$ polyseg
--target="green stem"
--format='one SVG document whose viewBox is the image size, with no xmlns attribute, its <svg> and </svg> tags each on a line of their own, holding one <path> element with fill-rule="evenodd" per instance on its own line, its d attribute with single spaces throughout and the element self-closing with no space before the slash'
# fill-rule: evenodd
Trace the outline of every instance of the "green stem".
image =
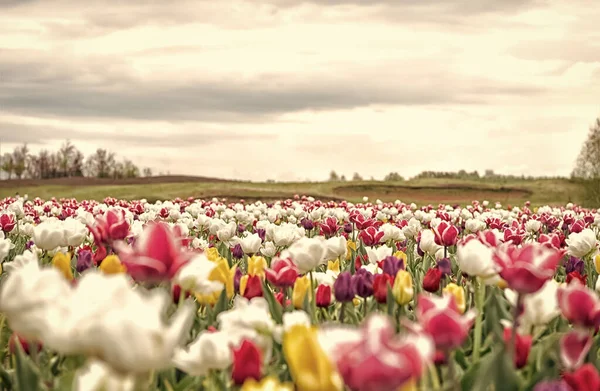
<svg viewBox="0 0 600 391">
<path fill-rule="evenodd" d="M 342 302 L 341 304 L 340 311 L 339 320 L 342 325 L 344 323 L 344 319 L 345 311 L 346 302 Z"/>
<path fill-rule="evenodd" d="M 473 353 L 473 364 L 477 363 L 480 358 L 480 354 L 482 339 L 482 328 L 483 312 L 485 289 L 478 277 L 474 277 L 473 279 L 474 295 L 475 307 L 477 311 L 477 316 L 475 320 L 474 332 Z"/>
<path fill-rule="evenodd" d="M 429 367 L 429 375 L 431 382 L 432 387 L 433 391 L 440 390 L 441 384 L 440 386 L 440 381 L 437 369 L 435 365 L 431 364 Z"/>
<path fill-rule="evenodd" d="M 367 317 L 367 299 L 365 296 L 363 304 L 363 319 Z"/>
<path fill-rule="evenodd" d="M 310 289 L 311 305 L 310 303 L 311 311 L 311 319 L 314 325 L 315 323 L 316 325 L 316 303 L 315 290 L 313 276 L 313 272 L 311 271 L 309 272 L 310 284 Z"/>
</svg>

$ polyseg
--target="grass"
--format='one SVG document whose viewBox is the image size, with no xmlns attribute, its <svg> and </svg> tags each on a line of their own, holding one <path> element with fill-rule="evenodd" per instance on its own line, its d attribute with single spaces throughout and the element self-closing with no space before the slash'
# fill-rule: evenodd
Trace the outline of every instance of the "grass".
<svg viewBox="0 0 600 391">
<path fill-rule="evenodd" d="M 469 204 L 474 199 L 517 205 L 529 200 L 534 205 L 558 205 L 570 202 L 581 203 L 581 189 L 580 185 L 567 179 L 548 179 L 503 181 L 499 180 L 466 180 L 424 179 L 399 182 L 366 181 L 354 182 L 311 182 L 289 183 L 227 182 L 203 182 L 195 181 L 170 183 L 168 177 L 142 184 L 117 184 L 113 182 L 105 185 L 92 184 L 86 185 L 84 179 L 73 185 L 57 184 L 51 182 L 39 181 L 32 185 L 31 180 L 24 186 L 16 182 L 5 181 L 0 188 L 0 197 L 13 196 L 17 193 L 47 199 L 52 197 L 102 200 L 108 196 L 123 199 L 146 199 L 151 202 L 179 197 L 212 198 L 227 198 L 231 201 L 243 198 L 249 201 L 260 200 L 272 200 L 290 198 L 295 194 L 308 195 L 327 201 L 345 199 L 355 202 L 360 201 L 364 195 L 372 200 L 393 201 L 399 199 L 404 202 L 422 204 L 437 203 Z"/>
</svg>

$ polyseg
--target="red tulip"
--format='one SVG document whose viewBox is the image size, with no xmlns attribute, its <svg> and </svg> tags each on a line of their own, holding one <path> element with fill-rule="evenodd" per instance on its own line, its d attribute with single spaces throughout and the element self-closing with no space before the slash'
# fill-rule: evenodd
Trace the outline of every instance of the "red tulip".
<svg viewBox="0 0 600 391">
<path fill-rule="evenodd" d="M 108 255 L 107 249 L 102 245 L 100 245 L 97 249 L 93 256 L 93 261 L 96 265 L 100 265 L 100 264 Z"/>
<path fill-rule="evenodd" d="M 43 345 L 40 341 L 30 342 L 24 338 L 13 332 L 9 340 L 9 346 L 8 346 L 10 354 L 16 354 L 17 350 L 16 344 L 19 343 L 24 353 L 30 354 L 30 345 L 36 346 L 35 347 L 38 352 L 42 351 Z"/>
<path fill-rule="evenodd" d="M 442 273 L 440 269 L 436 267 L 429 269 L 426 273 L 423 279 L 423 289 L 428 292 L 434 293 L 438 291 L 440 287 L 440 282 L 442 277 Z"/>
<path fill-rule="evenodd" d="M 499 274 L 507 283 L 509 287 L 519 293 L 523 294 L 534 293 L 541 289 L 545 282 L 552 278 L 562 255 L 559 251 L 547 248 L 537 243 L 531 243 L 519 248 L 509 244 L 505 244 L 497 249 L 493 257 L 495 262 L 499 269 Z"/>
<path fill-rule="evenodd" d="M 433 344 L 429 336 L 423 334 L 399 336 L 395 333 L 395 327 L 388 317 L 374 313 L 363 323 L 360 340 L 348 344 L 339 348 L 335 355 L 338 370 L 346 385 L 353 391 L 395 391 L 412 379 L 418 379 L 432 359 L 434 353 Z"/>
<path fill-rule="evenodd" d="M 325 308 L 331 305 L 332 297 L 332 291 L 331 286 L 322 284 L 320 284 L 317 288 L 315 295 L 315 299 L 317 307 Z"/>
<path fill-rule="evenodd" d="M 456 244 L 458 240 L 459 229 L 452 224 L 445 221 L 443 221 L 434 229 L 435 237 L 435 243 L 441 246 L 448 247 L 452 246 Z"/>
<path fill-rule="evenodd" d="M 14 215 L 6 213 L 0 216 L 0 227 L 3 232 L 7 233 L 11 232 L 14 228 L 16 224 L 16 220 Z"/>
<path fill-rule="evenodd" d="M 584 221 L 582 220 L 576 220 L 569 228 L 571 233 L 579 233 L 583 231 L 586 227 L 586 225 Z"/>
<path fill-rule="evenodd" d="M 576 371 L 572 373 L 563 373 L 563 380 L 575 391 L 596 391 L 600 390 L 600 376 L 596 368 L 591 364 L 586 364 L 580 368 Z"/>
<path fill-rule="evenodd" d="M 238 348 L 233 350 L 232 380 L 237 385 L 241 385 L 248 379 L 260 380 L 262 373 L 262 353 L 258 347 L 250 340 L 244 339 Z"/>
<path fill-rule="evenodd" d="M 358 235 L 358 239 L 363 241 L 364 245 L 370 247 L 379 244 L 385 233 L 382 231 L 378 231 L 375 227 L 371 226 L 362 231 Z"/>
<path fill-rule="evenodd" d="M 121 209 L 110 209 L 102 216 L 97 216 L 94 225 L 88 225 L 88 228 L 94 237 L 94 240 L 97 245 L 105 244 L 109 244 L 116 240 L 124 240 L 129 234 L 129 230 L 130 226 L 125 217 L 125 210 Z"/>
<path fill-rule="evenodd" d="M 263 292 L 262 279 L 257 275 L 249 275 L 245 289 L 243 293 L 243 297 L 249 300 L 256 297 L 263 297 Z"/>
<path fill-rule="evenodd" d="M 587 275 L 583 275 L 583 276 L 578 272 L 580 271 L 574 271 L 567 274 L 566 279 L 567 284 L 569 284 L 574 281 L 580 282 L 581 284 L 585 285 L 586 281 Z"/>
<path fill-rule="evenodd" d="M 517 333 L 516 336 L 516 342 L 514 362 L 517 369 L 523 368 L 527 363 L 528 357 L 531 349 L 532 343 L 532 336 L 528 335 L 521 335 Z M 503 338 L 505 343 L 509 344 L 511 340 L 512 329 L 508 327 L 504 329 Z"/>
<path fill-rule="evenodd" d="M 181 286 L 177 284 L 174 284 L 172 288 L 172 297 L 174 304 L 178 304 L 180 300 L 182 292 Z M 192 294 L 188 291 L 184 291 L 184 299 L 187 299 Z"/>
<path fill-rule="evenodd" d="M 483 231 L 479 231 L 477 236 L 480 241 L 481 242 L 489 247 L 496 247 L 500 245 L 501 241 L 497 236 L 495 232 L 491 230 L 487 230 Z"/>
<path fill-rule="evenodd" d="M 560 341 L 560 355 L 562 363 L 567 369 L 572 370 L 579 368 L 585 361 L 585 359 L 592 345 L 593 340 L 589 331 L 581 330 L 573 330 L 563 336 Z"/>
<path fill-rule="evenodd" d="M 336 218 L 334 217 L 328 217 L 325 221 L 321 223 L 320 227 L 320 231 L 321 235 L 326 237 L 328 238 L 332 237 L 336 235 L 339 229 L 338 222 Z"/>
<path fill-rule="evenodd" d="M 275 286 L 279 288 L 288 288 L 293 286 L 297 278 L 299 273 L 298 269 L 291 259 L 276 259 L 272 264 L 272 268 L 266 268 L 265 271 L 266 277 L 269 282 Z"/>
<path fill-rule="evenodd" d="M 525 237 L 525 231 L 520 228 L 512 227 L 511 228 L 507 228 L 504 232 L 504 242 L 508 243 L 509 242 L 516 246 L 520 245 Z"/>
<path fill-rule="evenodd" d="M 549 248 L 555 249 L 557 250 L 561 249 L 562 245 L 561 238 L 559 235 L 553 234 L 540 234 L 539 239 L 538 237 L 538 242 Z"/>
<path fill-rule="evenodd" d="M 279 292 L 275 294 L 275 297 L 279 304 L 283 307 L 284 305 L 284 294 L 281 292 Z M 285 307 L 287 308 L 288 307 L 291 305 L 291 300 L 287 298 Z"/>
<path fill-rule="evenodd" d="M 575 326 L 586 328 L 595 328 L 600 326 L 600 301 L 597 295 L 582 284 L 575 280 L 566 287 L 559 288 L 557 292 L 558 304 L 564 317 Z"/>
<path fill-rule="evenodd" d="M 452 295 L 446 295 L 441 297 L 422 294 L 418 296 L 417 314 L 417 318 L 426 333 L 430 334 L 433 338 L 436 348 L 442 350 L 447 351 L 461 346 L 467 338 L 476 316 L 475 312 L 472 309 L 463 315 L 460 315 L 455 299 Z"/>
<path fill-rule="evenodd" d="M 392 288 L 394 281 L 394 277 L 390 276 L 391 275 L 385 273 L 381 273 L 376 275 L 375 276 L 373 284 L 374 293 L 373 293 L 375 300 L 379 303 L 386 303 L 387 301 L 388 286 Z"/>
<path fill-rule="evenodd" d="M 179 239 L 166 223 L 157 222 L 148 224 L 137 239 L 132 248 L 123 242 L 115 242 L 114 245 L 122 262 L 127 267 L 127 272 L 135 281 L 154 282 L 160 282 L 172 279 L 177 273 L 181 267 L 188 263 L 195 253 L 182 249 Z"/>
</svg>

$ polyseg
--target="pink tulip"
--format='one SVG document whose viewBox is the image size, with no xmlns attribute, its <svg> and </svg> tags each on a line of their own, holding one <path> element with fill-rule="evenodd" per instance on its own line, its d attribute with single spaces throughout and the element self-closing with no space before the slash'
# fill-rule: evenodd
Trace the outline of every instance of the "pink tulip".
<svg viewBox="0 0 600 391">
<path fill-rule="evenodd" d="M 574 370 L 580 367 L 585 361 L 587 355 L 590 350 L 593 341 L 589 331 L 583 330 L 573 330 L 562 337 L 560 341 L 560 355 L 563 365 L 569 370 Z"/>
<path fill-rule="evenodd" d="M 476 315 L 475 310 L 470 310 L 462 316 L 452 295 L 446 295 L 442 297 L 421 294 L 418 298 L 418 303 L 416 312 L 418 320 L 424 331 L 432 336 L 437 349 L 446 351 L 454 349 L 462 345 L 466 339 L 475 319 Z"/>
<path fill-rule="evenodd" d="M 434 230 L 435 236 L 435 243 L 440 246 L 449 247 L 457 244 L 459 231 L 457 227 L 443 220 Z"/>
<path fill-rule="evenodd" d="M 595 328 L 600 326 L 600 301 L 596 294 L 574 279 L 572 283 L 564 287 L 559 288 L 557 292 L 558 304 L 563 316 L 571 323 L 576 326 L 587 328 Z"/>
<path fill-rule="evenodd" d="M 149 223 L 131 247 L 122 242 L 115 242 L 115 247 L 122 262 L 126 267 L 128 274 L 130 274 L 134 280 L 148 282 L 160 282 L 172 279 L 183 265 L 188 263 L 195 254 L 182 248 L 181 244 L 181 240 L 175 232 L 165 223 L 158 222 L 154 223 Z"/>
<path fill-rule="evenodd" d="M 522 247 L 518 247 L 508 244 L 498 247 L 493 257 L 496 264 L 499 270 L 499 274 L 507 283 L 509 287 L 519 293 L 524 294 L 534 293 L 541 289 L 545 282 L 552 278 L 555 272 L 557 266 L 563 254 L 556 250 L 547 248 L 539 243 L 526 244 Z"/>
<path fill-rule="evenodd" d="M 97 245 L 105 244 L 109 244 L 117 240 L 124 240 L 129 234 L 129 224 L 125 218 L 125 210 L 110 209 L 102 216 L 98 216 L 93 226 L 88 225 L 88 228 L 92 234 Z"/>
<path fill-rule="evenodd" d="M 409 380 L 418 379 L 433 358 L 434 352 L 433 344 L 430 338 L 424 334 L 398 336 L 395 332 L 395 328 L 390 319 L 382 315 L 371 315 L 365 322 L 362 327 L 360 340 L 348 344 L 339 348 L 336 354 L 337 368 L 346 385 L 353 391 L 368 391 L 372 390 L 385 391 L 396 391 Z"/>
</svg>

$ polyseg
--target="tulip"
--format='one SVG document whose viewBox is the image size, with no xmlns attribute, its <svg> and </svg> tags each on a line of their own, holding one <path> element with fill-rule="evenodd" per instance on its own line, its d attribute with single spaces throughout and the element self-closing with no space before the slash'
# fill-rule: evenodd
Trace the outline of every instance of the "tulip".
<svg viewBox="0 0 600 391">
<path fill-rule="evenodd" d="M 447 247 L 453 246 L 457 243 L 459 231 L 457 227 L 447 222 L 443 221 L 434 229 L 435 239 L 435 243 L 440 246 Z"/>
<path fill-rule="evenodd" d="M 360 268 L 352 277 L 352 283 L 354 287 L 354 290 L 359 297 L 365 298 L 370 297 L 373 293 L 373 284 L 374 278 L 373 274 L 364 268 Z"/>
<path fill-rule="evenodd" d="M 437 261 L 436 265 L 437 269 L 439 269 L 442 274 L 442 278 L 452 274 L 451 263 L 450 259 L 448 258 L 442 258 Z"/>
<path fill-rule="evenodd" d="M 76 269 L 78 273 L 81 273 L 91 267 L 93 263 L 93 259 L 92 252 L 88 250 L 83 250 L 85 251 L 79 251 L 78 254 L 77 258 Z"/>
<path fill-rule="evenodd" d="M 241 278 L 240 283 L 240 294 L 245 298 L 249 300 L 255 297 L 262 297 L 263 295 L 262 285 L 262 281 L 260 277 L 255 275 L 246 275 Z"/>
<path fill-rule="evenodd" d="M 110 255 L 105 258 L 101 263 L 99 267 L 100 271 L 101 271 L 105 274 L 117 274 L 126 273 L 127 269 L 121 262 L 118 256 L 114 255 Z"/>
<path fill-rule="evenodd" d="M 9 354 L 13 355 L 17 353 L 17 344 L 20 344 L 21 348 L 26 355 L 32 353 L 30 350 L 31 347 L 34 347 L 35 351 L 38 352 L 42 351 L 43 346 L 42 342 L 38 341 L 29 341 L 26 339 L 13 332 L 9 340 L 8 348 Z"/>
<path fill-rule="evenodd" d="M 475 312 L 472 310 L 461 316 L 459 312 L 454 299 L 448 296 L 439 297 L 435 296 L 428 296 L 421 294 L 418 299 L 418 303 L 416 312 L 418 321 L 422 326 L 424 330 L 432 336 L 437 349 L 448 351 L 461 346 L 466 339 L 475 319 Z"/>
<path fill-rule="evenodd" d="M 380 243 L 384 236 L 384 232 L 378 230 L 374 227 L 371 226 L 366 229 L 358 234 L 357 238 L 363 242 L 365 246 L 370 247 L 374 246 Z"/>
<path fill-rule="evenodd" d="M 570 386 L 572 390 L 583 391 L 595 391 L 600 390 L 600 375 L 594 365 L 589 363 L 584 365 L 576 371 L 572 373 L 563 373 L 563 380 Z"/>
<path fill-rule="evenodd" d="M 255 233 L 240 239 L 240 244 L 242 251 L 246 254 L 255 254 L 259 251 L 262 244 L 262 241 L 260 237 L 257 233 Z"/>
<path fill-rule="evenodd" d="M 14 228 L 17 223 L 14 214 L 4 213 L 0 216 L 0 229 L 5 233 L 10 233 Z"/>
<path fill-rule="evenodd" d="M 320 226 L 320 233 L 327 238 L 328 238 L 332 237 L 336 235 L 339 229 L 338 223 L 337 219 L 333 217 L 328 217 Z"/>
<path fill-rule="evenodd" d="M 297 391 L 340 391 L 344 388 L 342 381 L 329 359 L 319 344 L 316 330 L 304 325 L 294 325 L 284 334 L 283 341 L 283 353 L 296 387 Z"/>
<path fill-rule="evenodd" d="M 383 272 L 391 276 L 395 276 L 399 270 L 405 270 L 405 264 L 403 259 L 400 259 L 395 256 L 389 256 L 380 261 L 380 267 Z"/>
<path fill-rule="evenodd" d="M 321 284 L 317 288 L 315 296 L 316 305 L 320 308 L 325 308 L 331 306 L 332 297 L 331 286 Z"/>
<path fill-rule="evenodd" d="M 308 273 L 324 262 L 324 258 L 326 247 L 324 237 L 317 237 L 315 238 L 303 238 L 294 243 L 287 251 L 291 259 L 302 273 Z"/>
<path fill-rule="evenodd" d="M 130 227 L 125 217 L 125 210 L 110 209 L 102 216 L 97 217 L 93 225 L 88 225 L 88 228 L 94 237 L 94 240 L 97 245 L 110 244 L 116 240 L 123 240 L 128 236 Z"/>
<path fill-rule="evenodd" d="M 576 271 L 581 275 L 585 274 L 585 263 L 581 259 L 571 256 L 565 263 L 565 272 L 568 274 L 573 272 Z"/>
<path fill-rule="evenodd" d="M 264 278 L 265 272 L 266 267 L 267 269 L 267 262 L 265 258 L 260 256 L 253 256 L 248 259 L 247 265 L 249 275 L 255 275 Z"/>
<path fill-rule="evenodd" d="M 594 263 L 596 271 L 600 274 L 600 253 L 594 257 Z"/>
<path fill-rule="evenodd" d="M 587 275 L 582 275 L 577 271 L 573 271 L 575 272 L 568 273 L 566 277 L 566 283 L 569 284 L 573 281 L 576 280 L 580 283 L 585 285 L 587 281 Z"/>
<path fill-rule="evenodd" d="M 244 339 L 238 348 L 234 349 L 233 353 L 232 379 L 235 385 L 242 385 L 248 379 L 253 379 L 258 380 L 261 378 L 262 368 L 262 354 L 259 348 L 251 341 L 247 339 Z"/>
<path fill-rule="evenodd" d="M 199 254 L 192 258 L 189 262 L 179 269 L 178 273 L 173 277 L 173 283 L 181 285 L 184 290 L 193 292 L 197 294 L 202 294 L 207 295 L 221 292 L 224 286 L 222 282 L 218 281 L 214 281 L 210 279 L 212 272 L 217 266 L 216 262 L 212 262 L 203 254 Z"/>
<path fill-rule="evenodd" d="M 497 275 L 496 269 L 493 259 L 493 252 L 492 248 L 484 244 L 478 240 L 471 240 L 464 244 L 459 244 L 457 248 L 457 262 L 462 272 L 470 276 L 475 276 L 483 278 L 489 278 Z"/>
<path fill-rule="evenodd" d="M 396 391 L 407 385 L 412 385 L 412 381 L 418 379 L 433 358 L 434 350 L 431 338 L 421 334 L 400 337 L 395 332 L 395 327 L 389 318 L 382 315 L 372 314 L 363 324 L 359 339 L 346 343 L 341 343 L 335 355 L 339 372 L 347 386 L 354 391 Z"/>
<path fill-rule="evenodd" d="M 243 258 L 244 254 L 244 252 L 241 245 L 238 243 L 231 249 L 232 257 L 235 259 L 239 259 Z"/>
<path fill-rule="evenodd" d="M 396 275 L 393 283 L 392 292 L 395 299 L 398 304 L 402 306 L 408 304 L 413 298 L 414 292 L 412 278 L 409 272 L 404 270 L 400 270 Z"/>
<path fill-rule="evenodd" d="M 528 294 L 537 292 L 546 282 L 552 278 L 562 254 L 558 251 L 547 248 L 537 243 L 527 244 L 520 248 L 508 245 L 498 249 L 494 254 L 494 260 L 499 270 L 499 274 L 507 283 L 510 288 L 522 294 Z"/>
<path fill-rule="evenodd" d="M 568 254 L 579 258 L 583 258 L 597 251 L 598 243 L 595 232 L 588 228 L 583 230 L 579 233 L 571 233 L 566 241 L 568 248 Z"/>
<path fill-rule="evenodd" d="M 292 303 L 296 309 L 302 309 L 304 305 L 304 302 L 311 285 L 309 278 L 307 276 L 303 276 L 296 279 L 293 287 L 292 296 Z M 308 295 L 308 300 L 310 300 L 312 296 Z"/>
<path fill-rule="evenodd" d="M 334 295 L 337 302 L 344 303 L 350 302 L 356 297 L 356 292 L 353 284 L 352 283 L 352 276 L 348 271 L 340 273 L 335 282 L 333 287 L 334 289 Z"/>
<path fill-rule="evenodd" d="M 136 241 L 133 248 L 126 245 L 122 242 L 115 242 L 114 246 L 128 272 L 134 280 L 148 282 L 159 282 L 172 279 L 177 273 L 182 266 L 189 262 L 195 254 L 193 252 L 182 250 L 181 245 L 174 233 L 166 223 L 154 223 L 148 225 Z"/>
<path fill-rule="evenodd" d="M 423 289 L 428 292 L 434 293 L 438 291 L 440 287 L 440 283 L 442 276 L 442 272 L 436 267 L 435 267 L 428 270 L 425 275 L 423 279 Z"/>
<path fill-rule="evenodd" d="M 53 266 L 60 270 L 64 277 L 69 281 L 73 280 L 74 278 L 71 266 L 71 255 L 58 252 L 53 258 L 52 261 Z"/>
<path fill-rule="evenodd" d="M 382 273 L 375 276 L 373 284 L 374 294 L 373 294 L 376 301 L 381 304 L 386 303 L 387 299 L 388 287 L 392 288 L 394 281 L 393 277 L 386 273 Z"/>
<path fill-rule="evenodd" d="M 419 255 L 423 256 L 425 253 L 432 256 L 435 255 L 438 250 L 442 247 L 436 243 L 436 238 L 435 233 L 431 230 L 425 230 L 420 233 L 420 239 L 418 243 L 418 248 L 422 253 Z"/>
<path fill-rule="evenodd" d="M 454 283 L 449 283 L 443 290 L 443 294 L 451 296 L 454 300 L 459 312 L 464 313 L 466 309 L 466 305 L 465 290 L 459 286 Z"/>
<path fill-rule="evenodd" d="M 593 341 L 589 332 L 584 330 L 572 330 L 563 336 L 560 341 L 560 357 L 563 364 L 568 370 L 573 370 L 579 368 L 584 362 L 588 353 L 592 346 Z"/>
<path fill-rule="evenodd" d="M 537 384 L 533 390 L 534 391 L 574 391 L 563 381 L 551 381 L 549 382 L 541 382 Z"/>
<path fill-rule="evenodd" d="M 218 258 L 220 258 L 220 256 L 216 247 L 212 247 L 208 249 L 207 248 L 206 254 L 207 258 L 212 261 L 217 261 Z"/>
<path fill-rule="evenodd" d="M 272 269 L 265 269 L 266 279 L 272 284 L 279 288 L 288 288 L 293 286 L 295 281 L 298 277 L 299 271 L 295 264 L 289 259 L 278 259 L 272 262 Z"/>
<path fill-rule="evenodd" d="M 328 261 L 328 265 L 327 270 L 328 271 L 332 272 L 334 274 L 339 275 L 340 271 L 340 262 L 338 258 L 337 260 L 333 261 Z"/>
<path fill-rule="evenodd" d="M 514 361 L 516 369 L 520 369 L 526 366 L 529 354 L 531 349 L 532 343 L 532 335 L 522 335 L 517 332 L 515 341 L 516 345 L 514 352 Z M 503 339 L 505 344 L 509 344 L 511 340 L 512 332 L 511 328 L 508 327 L 504 329 L 503 335 Z"/>
<path fill-rule="evenodd" d="M 325 245 L 325 250 L 324 259 L 328 261 L 337 259 L 341 257 L 345 257 L 347 250 L 347 240 L 342 236 L 337 237 L 333 237 L 326 240 Z"/>
<path fill-rule="evenodd" d="M 559 288 L 557 294 L 558 304 L 563 315 L 566 319 L 574 325 L 586 328 L 596 328 L 600 326 L 600 301 L 596 293 L 588 289 L 577 281 L 567 286 Z"/>
<path fill-rule="evenodd" d="M 191 293 L 188 291 L 183 291 L 181 287 L 182 286 L 175 284 L 177 285 L 173 285 L 172 290 L 171 289 L 173 302 L 175 304 L 179 304 L 179 303 L 182 299 L 184 300 L 191 296 Z"/>
<path fill-rule="evenodd" d="M 376 264 L 381 261 L 390 256 L 392 256 L 393 249 L 387 246 L 388 245 L 384 245 L 376 248 L 372 247 L 366 249 L 369 262 L 372 264 Z"/>
<path fill-rule="evenodd" d="M 278 379 L 274 377 L 269 376 L 264 378 L 259 382 L 253 379 L 249 379 L 245 381 L 240 390 L 241 391 L 294 391 L 294 385 L 291 383 L 280 383 Z"/>
</svg>

